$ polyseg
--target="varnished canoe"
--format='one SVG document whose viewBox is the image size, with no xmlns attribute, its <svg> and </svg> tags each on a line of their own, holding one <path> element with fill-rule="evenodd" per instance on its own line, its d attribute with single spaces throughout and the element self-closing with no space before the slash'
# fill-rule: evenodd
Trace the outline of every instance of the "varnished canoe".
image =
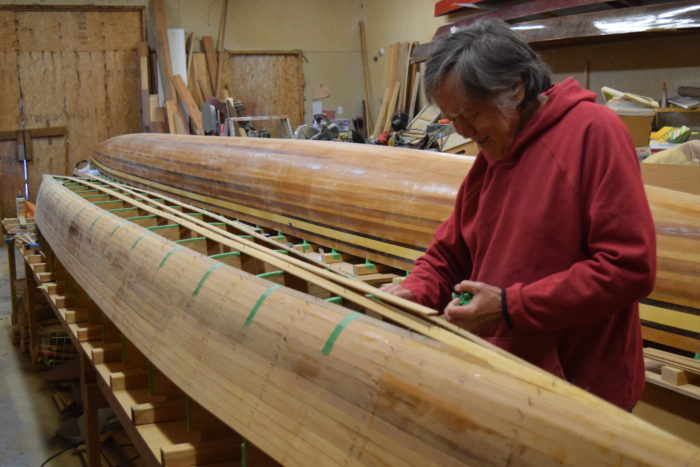
<svg viewBox="0 0 700 467">
<path fill-rule="evenodd" d="M 173 135 L 133 134 L 111 138 L 98 145 L 93 154 L 94 163 L 106 174 L 129 183 L 166 193 L 205 207 L 314 241 L 321 244 L 407 270 L 411 268 L 414 260 L 428 247 L 435 229 L 450 213 L 457 190 L 471 166 L 473 158 L 398 148 L 326 142 L 245 138 L 219 138 Z M 659 271 L 652 299 L 700 310 L 700 196 L 646 185 L 657 230 Z"/>
<path fill-rule="evenodd" d="M 267 280 L 223 264 L 144 229 L 70 191 L 58 181 L 45 176 L 38 198 L 36 223 L 59 261 L 131 343 L 190 397 L 284 465 L 560 465 L 694 465 L 700 458 L 700 448 L 678 439 L 568 383 L 508 355 L 465 340 L 458 349 L 374 319 L 286 287 L 273 288 Z"/>
<path fill-rule="evenodd" d="M 105 174 L 132 184 L 163 192 L 204 207 L 363 257 L 407 269 L 426 248 L 437 225 L 449 215 L 460 183 L 471 166 L 471 158 L 399 148 L 381 148 L 367 145 L 276 139 L 196 137 L 148 134 L 131 134 L 108 139 L 97 146 L 93 153 L 94 164 Z"/>
</svg>

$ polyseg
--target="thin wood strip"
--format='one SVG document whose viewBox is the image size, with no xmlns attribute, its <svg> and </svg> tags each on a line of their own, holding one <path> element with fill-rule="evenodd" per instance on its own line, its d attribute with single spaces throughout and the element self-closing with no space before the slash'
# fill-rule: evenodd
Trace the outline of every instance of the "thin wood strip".
<svg viewBox="0 0 700 467">
<path fill-rule="evenodd" d="M 185 85 L 184 81 L 180 75 L 171 76 L 171 80 L 176 90 L 178 95 L 187 109 L 195 134 L 200 135 L 204 135 L 202 120 L 202 115 L 186 85 Z"/>
<path fill-rule="evenodd" d="M 374 128 L 374 123 L 371 110 L 370 89 L 369 67 L 367 55 L 367 49 L 365 27 L 364 21 L 360 19 L 359 24 L 360 46 L 363 74 L 363 90 L 365 115 L 366 119 L 365 126 L 369 134 L 370 129 Z"/>
<path fill-rule="evenodd" d="M 202 44 L 202 48 L 205 55 L 206 61 L 208 68 L 211 81 L 211 85 L 212 89 L 216 89 L 215 81 L 217 74 L 217 63 L 216 52 L 212 36 L 203 36 L 201 40 Z"/>
<path fill-rule="evenodd" d="M 393 115 L 397 107 L 397 100 L 399 95 L 400 87 L 400 82 L 395 80 L 392 90 L 391 95 L 387 109 L 383 130 L 384 131 L 392 131 L 391 123 Z"/>
<path fill-rule="evenodd" d="M 383 125 L 386 118 L 387 110 L 389 106 L 389 101 L 393 88 L 394 87 L 386 87 L 382 100 L 382 101 L 377 118 L 372 135 L 376 140 L 380 134 L 383 130 Z"/>
<path fill-rule="evenodd" d="M 644 348 L 644 356 L 657 361 L 662 362 L 674 367 L 697 374 L 700 374 L 700 361 L 689 358 L 658 349 L 646 347 L 648 348 Z"/>
</svg>

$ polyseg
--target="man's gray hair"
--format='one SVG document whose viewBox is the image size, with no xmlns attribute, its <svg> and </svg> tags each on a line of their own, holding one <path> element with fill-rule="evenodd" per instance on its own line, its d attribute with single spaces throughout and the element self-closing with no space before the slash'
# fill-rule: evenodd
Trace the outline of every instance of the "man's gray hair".
<svg viewBox="0 0 700 467">
<path fill-rule="evenodd" d="M 498 98 L 501 94 L 507 94 L 515 88 L 521 77 L 524 84 L 524 96 L 521 102 L 516 102 L 514 106 L 523 108 L 536 98 L 538 94 L 548 89 L 551 85 L 551 73 L 548 67 L 527 43 L 511 30 L 507 23 L 500 20 L 482 20 L 448 35 L 436 43 L 426 63 L 424 82 L 427 97 L 432 102 L 439 87 L 448 73 L 454 69 L 461 81 L 467 96 L 478 100 Z"/>
</svg>

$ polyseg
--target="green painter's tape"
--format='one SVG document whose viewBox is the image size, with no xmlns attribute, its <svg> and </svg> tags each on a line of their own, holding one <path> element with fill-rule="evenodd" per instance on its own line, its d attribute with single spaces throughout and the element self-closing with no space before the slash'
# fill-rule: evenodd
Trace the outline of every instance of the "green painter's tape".
<svg viewBox="0 0 700 467">
<path fill-rule="evenodd" d="M 202 277 L 192 295 L 193 296 L 194 296 L 198 295 L 204 283 L 209 276 L 214 270 L 223 265 L 223 263 L 217 263 L 208 269 Z"/>
<path fill-rule="evenodd" d="M 90 228 L 89 231 L 93 231 L 92 230 L 96 223 L 104 214 L 103 215 L 99 215 L 92 223 Z"/>
<path fill-rule="evenodd" d="M 321 353 L 324 355 L 329 355 L 336 341 L 340 334 L 347 325 L 352 321 L 363 314 L 359 312 L 354 312 L 344 318 L 335 328 L 329 337 L 324 346 Z"/>
<path fill-rule="evenodd" d="M 162 268 L 162 267 L 170 256 L 174 253 L 179 250 L 185 249 L 185 247 L 183 246 L 178 246 L 174 248 L 169 252 L 168 252 L 162 260 L 158 267 L 158 269 Z"/>
<path fill-rule="evenodd" d="M 149 235 L 151 235 L 154 233 L 149 231 L 150 232 L 145 233 L 138 237 L 132 245 L 131 248 L 131 250 L 133 250 L 143 238 Z"/>
<path fill-rule="evenodd" d="M 279 284 L 275 284 L 269 288 L 260 296 L 243 325 L 246 328 L 253 320 L 258 310 L 262 304 L 269 295 L 276 290 L 282 286 Z"/>
<path fill-rule="evenodd" d="M 110 235 L 111 236 L 113 236 L 120 227 L 128 223 L 127 221 L 122 221 L 124 222 L 119 223 L 113 230 Z"/>
<path fill-rule="evenodd" d="M 257 275 L 257 277 L 263 278 L 267 278 L 276 276 L 283 275 L 285 272 L 281 270 L 275 270 L 277 271 L 273 271 L 262 273 Z"/>
</svg>

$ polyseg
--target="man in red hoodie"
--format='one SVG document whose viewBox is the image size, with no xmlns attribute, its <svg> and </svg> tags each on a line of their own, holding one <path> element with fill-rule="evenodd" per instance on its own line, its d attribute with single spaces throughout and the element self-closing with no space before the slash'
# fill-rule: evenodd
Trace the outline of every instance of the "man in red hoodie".
<svg viewBox="0 0 700 467">
<path fill-rule="evenodd" d="M 432 244 L 402 286 L 389 286 L 388 291 L 442 311 L 450 322 L 474 332 L 505 349 L 629 411 L 639 399 L 645 382 L 637 301 L 651 292 L 655 275 L 655 232 L 632 141 L 624 125 L 610 110 L 595 103 L 595 94 L 583 89 L 572 79 L 551 86 L 549 70 L 532 49 L 501 21 L 485 21 L 456 32 L 437 44 L 426 64 L 425 83 L 427 95 L 454 124 L 458 133 L 479 143 L 480 152 L 458 193 L 453 213 L 436 231 Z M 450 296 L 453 291 L 474 294 L 470 303 L 462 306 Z"/>
</svg>

